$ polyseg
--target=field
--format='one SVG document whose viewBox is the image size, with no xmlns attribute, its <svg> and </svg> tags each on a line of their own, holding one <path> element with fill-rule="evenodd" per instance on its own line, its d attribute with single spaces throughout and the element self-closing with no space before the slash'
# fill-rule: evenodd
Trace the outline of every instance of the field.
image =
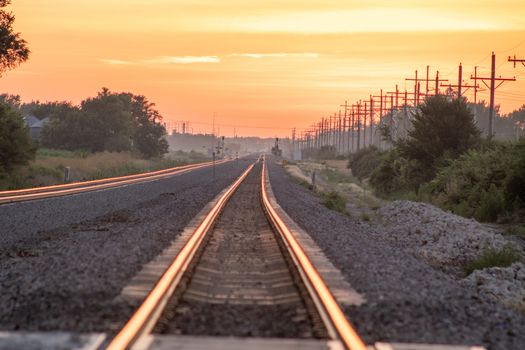
<svg viewBox="0 0 525 350">
<path fill-rule="evenodd" d="M 132 174 L 163 169 L 193 163 L 208 161 L 208 157 L 196 152 L 185 152 L 179 151 L 171 152 L 161 159 L 153 159 L 147 160 L 139 158 L 130 152 L 105 152 L 95 153 L 75 152 L 47 149 L 39 149 L 34 160 L 26 166 L 18 168 L 12 174 L 0 179 L 0 190 L 8 190 L 60 184 L 65 182 L 65 168 L 70 167 L 70 175 L 69 182 L 84 181 Z"/>
</svg>

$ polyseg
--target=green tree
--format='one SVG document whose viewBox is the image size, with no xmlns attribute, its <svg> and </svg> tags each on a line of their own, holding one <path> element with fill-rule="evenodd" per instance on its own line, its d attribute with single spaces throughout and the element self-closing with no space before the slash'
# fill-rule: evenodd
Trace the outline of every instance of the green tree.
<svg viewBox="0 0 525 350">
<path fill-rule="evenodd" d="M 0 176 L 13 170 L 16 166 L 25 164 L 34 157 L 35 149 L 31 142 L 28 130 L 20 113 L 5 103 L 0 102 Z"/>
<path fill-rule="evenodd" d="M 5 93 L 1 94 L 0 95 L 0 102 L 6 103 L 7 104 L 16 110 L 20 110 L 22 105 L 21 96 L 19 95 L 13 95 Z"/>
<path fill-rule="evenodd" d="M 134 124 L 135 130 L 133 136 L 133 141 L 135 149 L 139 151 L 145 158 L 150 158 L 162 156 L 164 154 L 168 152 L 168 143 L 165 138 L 166 132 L 165 126 L 161 124 L 162 117 L 158 111 L 154 109 L 155 104 L 150 102 L 143 96 L 131 95 L 132 111 L 132 115 L 134 119 Z"/>
<path fill-rule="evenodd" d="M 20 104 L 20 99 L 12 98 L 12 96 L 4 94 L 0 103 L 0 174 L 11 171 L 15 166 L 24 164 L 34 156 L 35 150 L 31 142 L 27 128 L 20 113 L 11 107 L 8 103 Z M 29 55 L 29 50 L 27 46 L 26 41 L 21 38 L 19 33 L 15 33 L 13 29 L 13 25 L 15 17 L 12 13 L 6 12 L 3 8 L 9 4 L 10 0 L 0 0 L 0 75 L 5 72 L 17 66 L 28 59 Z"/>
<path fill-rule="evenodd" d="M 73 106 L 71 102 L 62 102 L 58 101 L 41 103 L 40 101 L 34 101 L 22 104 L 19 108 L 22 111 L 23 115 L 31 114 L 40 120 L 44 119 L 53 115 L 57 115 L 63 113 L 69 112 Z"/>
<path fill-rule="evenodd" d="M 131 111 L 131 102 L 129 98 L 120 94 L 111 93 L 106 87 L 94 98 L 89 98 L 81 102 L 81 110 L 87 114 L 91 126 L 86 135 L 90 141 L 90 145 L 89 149 L 94 152 L 103 151 L 126 151 L 131 150 L 132 145 L 133 125 Z"/>
<path fill-rule="evenodd" d="M 450 99 L 444 95 L 437 95 L 426 99 L 422 105 L 413 113 L 412 129 L 408 131 L 408 137 L 397 141 L 396 145 L 402 157 L 417 162 L 420 176 L 420 183 L 430 180 L 435 175 L 437 167 L 445 165 L 448 159 L 454 159 L 469 149 L 479 144 L 480 140 L 480 132 L 475 124 L 473 115 L 463 99 Z"/>
<path fill-rule="evenodd" d="M 80 108 L 66 103 L 56 103 L 40 104 L 33 108 L 38 113 L 50 113 L 50 122 L 45 125 L 42 135 L 42 144 L 48 147 L 75 150 L 81 149 L 93 152 L 106 151 L 122 151 L 135 150 L 141 153 L 145 158 L 158 157 L 167 152 L 168 146 L 167 142 L 164 138 L 166 132 L 164 127 L 161 123 L 162 118 L 158 111 L 153 108 L 154 104 L 149 102 L 144 96 L 139 96 L 128 93 L 114 93 L 105 88 L 95 97 L 87 99 L 81 102 Z"/>
<path fill-rule="evenodd" d="M 21 38 L 19 33 L 14 32 L 13 25 L 15 18 L 13 14 L 2 9 L 12 1 L 8 0 L 0 0 L 0 75 L 8 70 L 12 69 L 28 59 L 30 51 L 28 49 L 26 41 Z"/>
<path fill-rule="evenodd" d="M 50 148 L 72 150 L 83 150 L 90 151 L 92 146 L 91 137 L 93 127 L 89 115 L 73 105 L 64 103 L 60 108 L 52 112 L 49 116 L 49 122 L 44 125 L 41 136 L 41 145 Z"/>
</svg>

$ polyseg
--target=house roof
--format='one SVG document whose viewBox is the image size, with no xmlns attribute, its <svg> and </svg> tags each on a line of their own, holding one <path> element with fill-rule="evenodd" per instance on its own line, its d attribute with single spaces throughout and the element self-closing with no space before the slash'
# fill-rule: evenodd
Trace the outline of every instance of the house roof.
<svg viewBox="0 0 525 350">
<path fill-rule="evenodd" d="M 49 120 L 49 118 L 45 118 L 41 120 L 36 119 L 38 120 L 37 121 L 28 127 L 33 128 L 42 128 Z"/>
<path fill-rule="evenodd" d="M 30 114 L 23 117 L 24 121 L 28 127 L 33 127 L 34 124 L 42 122 L 39 119 L 34 116 L 35 115 Z"/>
</svg>

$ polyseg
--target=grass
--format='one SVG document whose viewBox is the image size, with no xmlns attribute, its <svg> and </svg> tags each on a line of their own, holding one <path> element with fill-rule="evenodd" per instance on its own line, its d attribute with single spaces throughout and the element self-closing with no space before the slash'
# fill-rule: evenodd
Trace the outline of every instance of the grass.
<svg viewBox="0 0 525 350">
<path fill-rule="evenodd" d="M 345 183 L 349 183 L 356 182 L 356 180 L 353 176 L 345 174 L 339 171 L 332 169 L 325 169 L 321 172 L 328 182 L 334 184 Z"/>
<path fill-rule="evenodd" d="M 465 264 L 464 269 L 467 275 L 472 273 L 473 271 L 493 267 L 507 267 L 521 260 L 519 253 L 515 251 L 512 247 L 508 246 L 499 250 L 497 249 L 487 249 L 483 251 L 480 257 L 476 259 Z"/>
<path fill-rule="evenodd" d="M 187 164 L 206 161 L 209 157 L 197 152 L 172 152 L 164 158 L 158 159 L 141 159 L 129 152 L 109 152 L 91 153 L 46 149 L 39 149 L 35 158 L 29 165 L 22 167 L 0 179 L 0 190 L 7 190 L 60 184 L 64 182 L 64 171 L 66 167 L 70 167 L 70 181 L 75 182 L 121 176 L 169 168 Z"/>
<path fill-rule="evenodd" d="M 314 190 L 314 186 L 310 183 L 307 181 L 303 179 L 299 179 L 294 177 L 293 179 L 295 179 L 299 185 L 300 185 L 308 189 L 309 190 Z"/>
<path fill-rule="evenodd" d="M 505 234 L 510 235 L 512 235 L 520 237 L 525 238 L 525 226 L 511 226 L 506 230 Z"/>
<path fill-rule="evenodd" d="M 371 218 L 369 214 L 364 212 L 361 215 L 361 219 L 364 221 L 368 222 L 371 221 Z"/>
<path fill-rule="evenodd" d="M 333 191 L 326 193 L 322 193 L 321 195 L 323 199 L 323 203 L 328 209 L 336 211 L 345 214 L 347 213 L 346 208 L 346 202 L 347 202 L 346 198 L 342 196 L 342 195 L 335 191 Z"/>
</svg>

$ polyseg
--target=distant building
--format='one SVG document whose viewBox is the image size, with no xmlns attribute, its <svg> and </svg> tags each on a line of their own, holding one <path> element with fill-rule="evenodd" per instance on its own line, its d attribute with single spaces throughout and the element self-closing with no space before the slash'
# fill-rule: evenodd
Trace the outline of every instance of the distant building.
<svg viewBox="0 0 525 350">
<path fill-rule="evenodd" d="M 36 117 L 33 115 L 28 115 L 23 117 L 24 121 L 27 126 L 29 130 L 30 136 L 32 139 L 36 140 L 40 139 L 41 133 L 43 127 L 49 120 L 49 118 L 45 118 L 41 120 Z"/>
</svg>

